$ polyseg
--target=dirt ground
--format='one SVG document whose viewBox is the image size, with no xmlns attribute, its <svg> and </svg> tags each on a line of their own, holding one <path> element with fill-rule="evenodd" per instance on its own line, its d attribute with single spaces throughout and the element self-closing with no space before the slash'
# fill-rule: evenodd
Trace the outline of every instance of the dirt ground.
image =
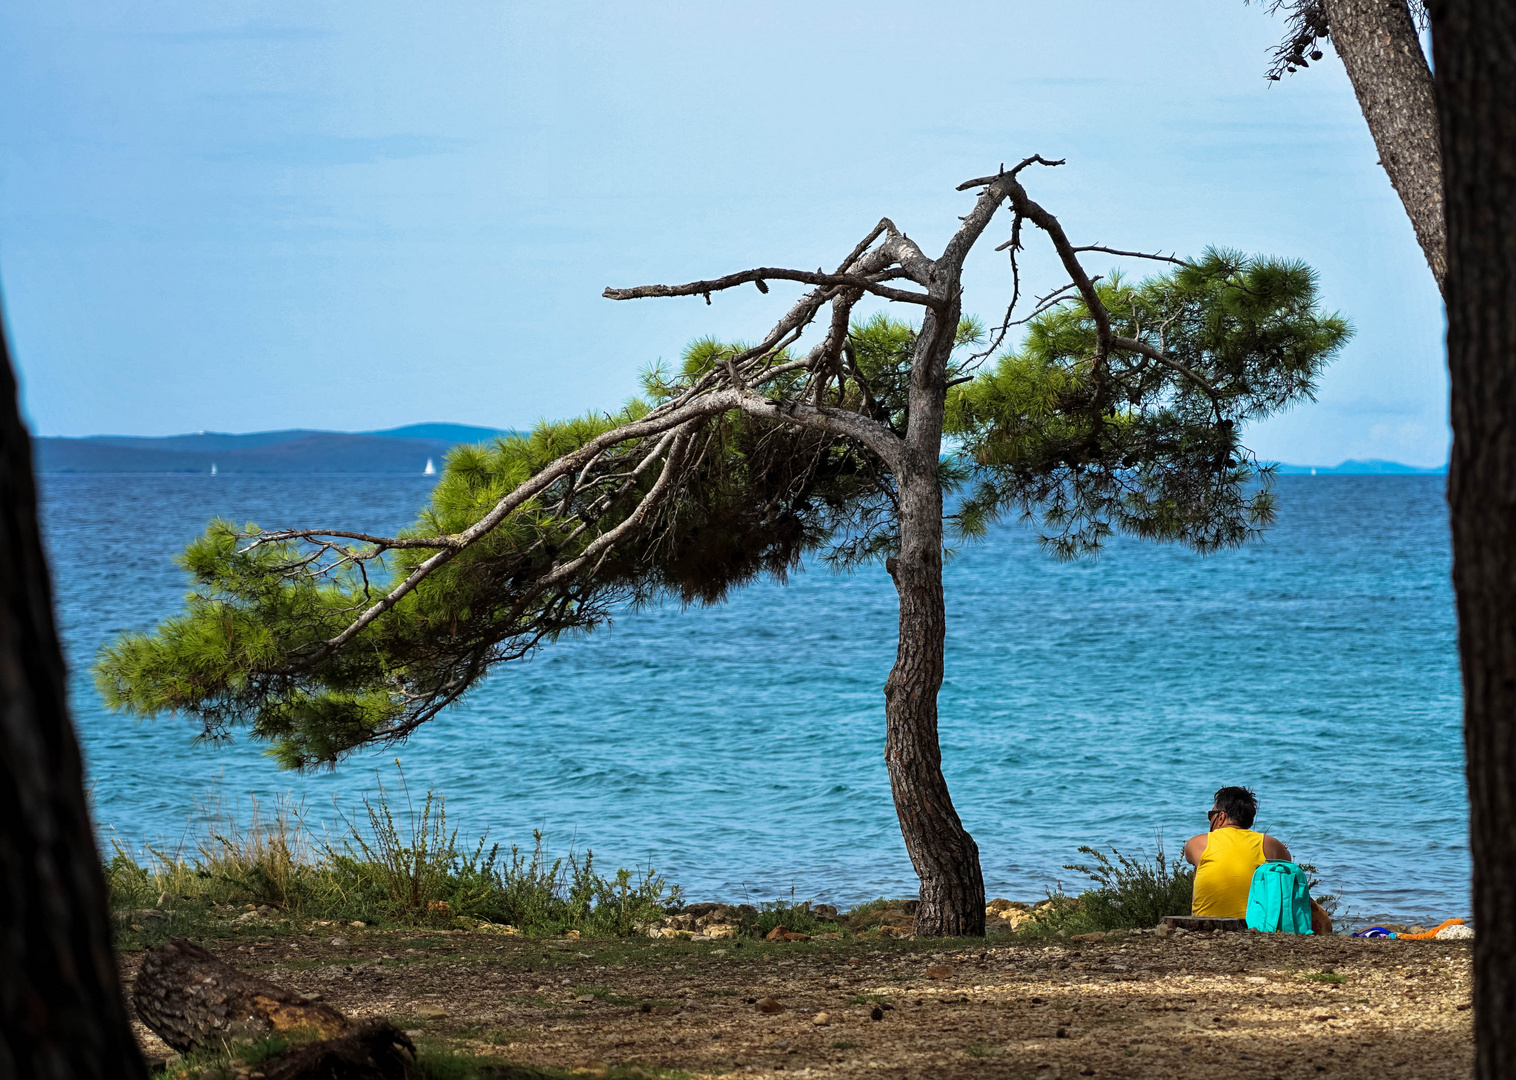
<svg viewBox="0 0 1516 1080">
<path fill-rule="evenodd" d="M 1052 945 L 914 941 L 690 942 L 505 938 L 446 931 L 401 933 L 319 927 L 293 937 L 203 943 L 233 964 L 327 1001 L 353 1018 L 390 1016 L 421 1043 L 515 1063 L 579 1069 L 589 1076 L 632 1064 L 656 1076 L 668 1070 L 692 1076 L 953 1078 L 1194 1077 L 1246 1078 L 1345 1077 L 1466 1078 L 1472 1067 L 1469 943 L 1226 934 L 1126 935 L 1094 943 Z M 138 1025 L 146 1052 L 163 1058 L 168 1048 Z M 140 962 L 141 952 L 122 955 L 128 980 Z"/>
</svg>

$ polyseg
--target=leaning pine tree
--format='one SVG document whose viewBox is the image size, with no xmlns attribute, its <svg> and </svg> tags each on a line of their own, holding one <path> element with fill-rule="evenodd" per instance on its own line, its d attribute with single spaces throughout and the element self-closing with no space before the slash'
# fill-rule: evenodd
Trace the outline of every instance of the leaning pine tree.
<svg viewBox="0 0 1516 1080">
<path fill-rule="evenodd" d="M 831 273 L 764 267 L 685 285 L 606 290 L 608 298 L 705 296 L 749 283 L 796 282 L 810 287 L 756 345 L 694 344 L 677 371 L 654 370 L 622 413 L 540 426 L 529 436 L 455 451 L 416 526 L 395 537 L 335 529 L 263 530 L 216 521 L 181 557 L 195 584 L 184 611 L 148 635 L 126 635 L 101 653 L 96 675 L 110 705 L 138 715 L 186 712 L 214 739 L 244 724 L 289 768 L 334 763 L 353 749 L 403 739 L 475 685 L 495 663 L 523 657 L 560 634 L 600 626 L 618 606 L 667 598 L 710 604 L 757 577 L 781 577 L 809 554 L 843 568 L 881 560 L 899 591 L 898 657 L 885 684 L 886 760 L 903 838 L 921 883 L 918 934 L 982 935 L 985 897 L 976 845 L 956 815 L 941 768 L 936 701 L 944 670 L 943 554 L 947 531 L 971 539 L 1010 511 L 1033 516 L 1058 557 L 1095 552 L 1114 530 L 1210 551 L 1243 543 L 1272 520 L 1271 475 L 1240 442 L 1240 425 L 1310 395 L 1320 371 L 1351 333 L 1343 319 L 1319 311 L 1314 273 L 1301 264 L 1213 251 L 1145 281 L 1091 278 L 1081 261 L 1088 254 L 1160 258 L 1070 242 L 1056 218 L 1029 197 L 1018 176 L 1039 158 L 962 185 L 980 194 L 944 250 L 932 259 L 886 218 Z M 964 260 L 1002 209 L 1007 208 L 1013 289 L 1006 317 L 988 335 L 961 314 Z M 1028 227 L 1045 234 L 1069 280 L 1017 321 L 1017 255 Z M 919 310 L 913 324 L 880 316 L 855 323 L 852 310 L 867 295 Z M 988 364 L 1013 326 L 1030 324 L 1025 344 Z M 821 341 L 802 353 L 796 343 L 814 325 Z M 960 490 L 956 514 L 944 515 L 944 496 Z"/>
</svg>

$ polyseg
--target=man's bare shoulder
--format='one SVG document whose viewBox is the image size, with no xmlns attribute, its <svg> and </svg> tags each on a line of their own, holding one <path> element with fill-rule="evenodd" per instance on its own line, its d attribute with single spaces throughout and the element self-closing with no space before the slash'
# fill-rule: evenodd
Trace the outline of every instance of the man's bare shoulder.
<svg viewBox="0 0 1516 1080">
<path fill-rule="evenodd" d="M 1264 833 L 1262 846 L 1265 857 L 1271 860 L 1290 860 L 1291 856 L 1286 845 L 1276 838 Z"/>
<path fill-rule="evenodd" d="M 1209 841 L 1209 833 L 1202 833 L 1190 838 L 1184 846 L 1183 853 L 1188 862 L 1197 863 L 1200 856 L 1204 854 Z"/>
</svg>

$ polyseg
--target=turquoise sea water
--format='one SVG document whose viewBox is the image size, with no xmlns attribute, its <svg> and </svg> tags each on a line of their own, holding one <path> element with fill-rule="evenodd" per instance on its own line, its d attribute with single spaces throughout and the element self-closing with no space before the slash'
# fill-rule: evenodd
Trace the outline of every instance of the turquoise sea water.
<svg viewBox="0 0 1516 1080">
<path fill-rule="evenodd" d="M 1077 889 L 1078 877 L 1063 869 L 1081 843 L 1151 851 L 1160 832 L 1170 853 L 1203 827 L 1211 793 L 1221 784 L 1250 784 L 1260 793 L 1260 825 L 1286 841 L 1353 913 L 1430 917 L 1468 915 L 1468 863 L 1455 623 L 1441 477 L 1282 477 L 1279 522 L 1263 543 L 1204 559 L 1179 549 L 1118 539 L 1097 563 L 1057 564 L 1041 554 L 1031 533 L 1007 526 L 948 566 L 948 676 L 941 696 L 943 761 L 957 808 L 979 843 L 989 894 L 1033 899 L 1055 880 Z M 653 862 L 696 899 L 811 898 L 839 903 L 915 893 L 882 767 L 882 685 L 894 652 L 895 596 L 882 568 L 839 578 L 820 568 L 743 592 L 721 608 L 627 613 L 608 630 L 546 648 L 533 660 L 503 669 L 409 743 L 307 777 L 278 772 L 255 745 L 199 746 L 182 718 L 139 724 L 104 712 L 86 670 L 97 647 L 123 629 L 144 628 L 176 609 L 185 584 L 169 558 L 214 515 L 269 525 L 325 525 L 388 531 L 410 520 L 430 488 L 426 477 L 46 475 L 44 519 L 98 823 L 106 839 L 178 845 L 213 779 L 227 797 L 293 792 L 305 799 L 310 824 L 331 827 L 402 760 L 413 789 L 436 784 L 461 835 L 529 843 L 533 827 L 612 866 Z"/>
</svg>

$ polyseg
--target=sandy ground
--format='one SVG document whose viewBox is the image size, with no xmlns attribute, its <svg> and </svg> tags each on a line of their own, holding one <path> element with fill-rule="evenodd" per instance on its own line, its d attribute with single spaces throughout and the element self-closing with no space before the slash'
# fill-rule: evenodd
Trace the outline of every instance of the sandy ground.
<svg viewBox="0 0 1516 1080">
<path fill-rule="evenodd" d="M 323 998 L 352 1017 L 389 1016 L 421 1041 L 513 1062 L 579 1068 L 591 1076 L 617 1064 L 676 1070 L 698 1077 L 1082 1077 L 1405 1077 L 1419 1080 L 1470 1075 L 1472 1047 L 1468 942 L 1383 941 L 1234 934 L 1135 935 L 1076 945 L 861 941 L 775 943 L 530 940 L 445 932 L 405 933 L 318 928 L 296 938 L 204 943 L 232 964 Z M 138 1025 L 147 1053 L 164 1057 L 168 1049 Z M 142 954 L 123 955 L 129 980 Z"/>
</svg>

